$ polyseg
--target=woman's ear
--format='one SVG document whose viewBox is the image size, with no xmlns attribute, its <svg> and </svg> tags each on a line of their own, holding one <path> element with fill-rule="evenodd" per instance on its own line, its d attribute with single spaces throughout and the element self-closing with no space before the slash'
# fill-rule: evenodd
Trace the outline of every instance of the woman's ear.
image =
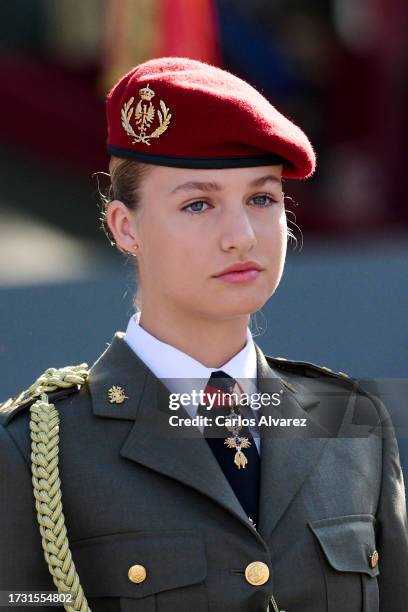
<svg viewBox="0 0 408 612">
<path fill-rule="evenodd" d="M 138 233 L 136 228 L 134 211 L 128 208 L 124 203 L 119 200 L 114 200 L 108 203 L 106 211 L 106 222 L 115 240 L 117 247 L 124 252 L 134 254 L 135 252 L 135 245 L 138 245 Z"/>
</svg>

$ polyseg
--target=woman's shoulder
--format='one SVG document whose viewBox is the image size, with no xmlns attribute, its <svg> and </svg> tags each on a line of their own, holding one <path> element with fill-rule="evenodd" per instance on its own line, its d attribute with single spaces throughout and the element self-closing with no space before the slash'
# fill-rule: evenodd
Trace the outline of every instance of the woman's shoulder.
<svg viewBox="0 0 408 612">
<path fill-rule="evenodd" d="M 83 363 L 78 365 L 71 365 L 60 368 L 49 368 L 34 381 L 31 386 L 14 397 L 0 404 L 0 460 L 14 466 L 17 479 L 21 467 L 29 467 L 34 443 L 40 443 L 51 448 L 59 441 L 61 435 L 60 424 L 63 430 L 67 429 L 67 424 L 71 423 L 71 429 L 78 426 L 78 421 L 89 412 L 89 394 L 87 388 L 87 380 L 89 372 L 87 364 Z M 13 463 L 11 458 L 16 454 L 24 460 L 23 464 Z"/>
<path fill-rule="evenodd" d="M 359 385 L 356 379 L 341 371 L 337 372 L 326 366 L 321 365 L 308 361 L 290 359 L 286 357 L 275 357 L 265 354 L 265 358 L 269 367 L 287 388 L 291 389 L 293 392 L 300 391 L 308 392 L 321 391 L 335 389 L 344 389 L 348 394 L 352 389 L 357 390 Z"/>
<path fill-rule="evenodd" d="M 318 365 L 312 362 L 265 355 L 267 361 L 272 370 L 276 372 L 283 384 L 297 397 L 314 395 L 319 402 L 329 411 L 335 404 L 339 406 L 343 402 L 345 410 L 353 413 L 353 423 L 371 427 L 371 431 L 383 431 L 382 435 L 395 436 L 393 421 L 389 408 L 384 402 L 381 391 L 378 387 L 375 380 L 363 379 L 349 375 L 341 371 L 336 372 L 326 366 Z"/>
<path fill-rule="evenodd" d="M 348 379 L 353 380 L 349 375 L 342 371 L 334 371 L 326 366 L 316 364 L 312 362 L 301 360 L 292 360 L 285 357 L 273 357 L 265 354 L 265 356 L 270 366 L 281 371 L 296 374 L 307 377 L 315 377 L 322 376 L 332 378 Z"/>
<path fill-rule="evenodd" d="M 6 426 L 19 414 L 24 411 L 34 412 L 47 411 L 47 406 L 52 406 L 55 402 L 59 402 L 79 392 L 86 383 L 89 373 L 89 367 L 85 362 L 77 365 L 70 365 L 59 368 L 50 367 L 46 370 L 32 383 L 28 389 L 20 392 L 15 396 L 0 404 L 0 425 Z"/>
</svg>

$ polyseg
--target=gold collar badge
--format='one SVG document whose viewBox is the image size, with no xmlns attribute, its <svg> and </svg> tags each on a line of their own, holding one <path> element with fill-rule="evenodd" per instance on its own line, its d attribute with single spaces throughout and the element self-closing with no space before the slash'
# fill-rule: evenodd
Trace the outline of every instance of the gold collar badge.
<svg viewBox="0 0 408 612">
<path fill-rule="evenodd" d="M 119 386 L 118 386 L 113 385 L 108 391 L 108 396 L 110 403 L 122 404 L 126 399 L 130 399 L 126 396 L 125 397 L 125 392 L 123 388 Z"/>
<path fill-rule="evenodd" d="M 131 97 L 123 106 L 121 110 L 122 127 L 129 136 L 133 138 L 132 144 L 140 142 L 150 146 L 149 138 L 159 138 L 168 128 L 172 116 L 164 102 L 160 100 L 160 105 L 161 111 L 155 108 L 151 100 L 155 96 L 155 92 L 147 86 L 139 89 L 140 99 L 135 108 L 133 105 L 135 97 Z M 154 131 L 149 134 L 146 133 L 150 128 L 155 118 L 156 112 L 159 121 L 159 125 Z M 131 125 L 132 115 L 135 129 Z"/>
</svg>

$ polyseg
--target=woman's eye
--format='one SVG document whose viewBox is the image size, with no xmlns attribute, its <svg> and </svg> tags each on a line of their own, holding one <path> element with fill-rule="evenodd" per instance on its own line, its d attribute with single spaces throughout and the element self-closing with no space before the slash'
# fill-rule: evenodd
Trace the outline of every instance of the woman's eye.
<svg viewBox="0 0 408 612">
<path fill-rule="evenodd" d="M 262 194 L 260 195 L 255 196 L 250 200 L 256 203 L 255 204 L 255 205 L 260 207 L 264 207 L 271 206 L 272 204 L 277 202 L 277 200 L 266 194 Z M 269 201 L 270 202 L 266 202 L 265 200 Z"/>
<path fill-rule="evenodd" d="M 255 206 L 261 207 L 265 208 L 271 206 L 279 200 L 269 195 L 265 194 L 261 194 L 252 197 L 250 201 L 254 202 Z M 210 206 L 208 203 L 202 200 L 197 200 L 184 207 L 182 210 L 185 210 L 190 213 L 196 214 L 205 212 Z"/>
<path fill-rule="evenodd" d="M 196 201 L 183 208 L 182 210 L 188 210 L 188 212 L 197 213 L 203 212 L 206 208 L 203 209 L 203 205 L 208 206 L 208 204 L 204 201 L 199 200 L 201 201 Z"/>
</svg>

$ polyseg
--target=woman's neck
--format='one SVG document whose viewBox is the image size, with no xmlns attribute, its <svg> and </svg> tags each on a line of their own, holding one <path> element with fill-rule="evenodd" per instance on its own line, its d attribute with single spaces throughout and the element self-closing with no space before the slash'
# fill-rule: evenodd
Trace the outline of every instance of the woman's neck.
<svg viewBox="0 0 408 612">
<path fill-rule="evenodd" d="M 160 312 L 155 314 L 150 308 L 141 312 L 139 323 L 143 329 L 160 340 L 177 348 L 206 366 L 212 368 L 220 368 L 245 347 L 247 339 L 246 332 L 249 321 L 249 315 L 244 315 L 231 319 L 226 320 L 194 319 L 185 315 L 178 317 L 173 314 Z"/>
</svg>

